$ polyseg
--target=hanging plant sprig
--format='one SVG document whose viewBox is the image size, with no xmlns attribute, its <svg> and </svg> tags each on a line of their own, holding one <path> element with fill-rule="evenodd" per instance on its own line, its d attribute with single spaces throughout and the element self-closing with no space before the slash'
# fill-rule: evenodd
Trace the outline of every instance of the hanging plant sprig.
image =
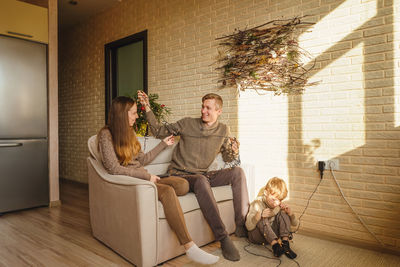
<svg viewBox="0 0 400 267">
<path fill-rule="evenodd" d="M 218 44 L 223 48 L 219 52 L 219 56 L 217 60 L 218 67 L 216 69 L 221 72 L 219 82 L 224 86 L 237 86 L 238 90 L 243 90 L 250 89 L 272 91 L 277 95 L 284 94 L 297 94 L 302 92 L 306 86 L 312 86 L 319 82 L 308 82 L 308 75 L 315 65 L 315 61 L 310 67 L 301 62 L 307 59 L 312 59 L 311 55 L 299 46 L 297 39 L 299 33 L 313 23 L 305 22 L 300 21 L 305 17 L 296 17 L 292 19 L 282 20 L 274 20 L 252 28 L 243 30 L 236 29 L 234 33 L 230 35 L 216 38 L 222 41 Z"/>
</svg>

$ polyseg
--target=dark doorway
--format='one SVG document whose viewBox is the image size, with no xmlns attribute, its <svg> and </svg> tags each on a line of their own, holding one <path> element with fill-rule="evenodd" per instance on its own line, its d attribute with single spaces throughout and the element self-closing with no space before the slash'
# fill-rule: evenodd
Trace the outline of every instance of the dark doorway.
<svg viewBox="0 0 400 267">
<path fill-rule="evenodd" d="M 105 117 L 107 122 L 108 112 L 113 99 L 118 96 L 134 96 L 138 90 L 142 90 L 147 93 L 148 90 L 147 85 L 147 30 L 146 30 L 110 43 L 105 45 L 105 101 Z"/>
</svg>

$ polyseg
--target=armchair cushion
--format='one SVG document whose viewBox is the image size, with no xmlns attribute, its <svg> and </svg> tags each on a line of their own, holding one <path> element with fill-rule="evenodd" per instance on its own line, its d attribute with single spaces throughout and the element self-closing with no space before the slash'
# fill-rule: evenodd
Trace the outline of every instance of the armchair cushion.
<svg viewBox="0 0 400 267">
<path fill-rule="evenodd" d="M 195 196 L 193 193 L 189 193 L 184 196 L 180 196 L 179 199 L 182 209 L 184 214 L 188 213 L 188 212 L 200 209 L 199 205 Z M 212 189 L 216 202 L 221 202 L 233 199 L 232 190 L 231 191 L 231 186 L 227 185 L 227 186 L 214 187 L 210 189 Z M 159 200 L 158 204 L 159 218 L 166 218 L 165 215 L 162 203 Z"/>
</svg>

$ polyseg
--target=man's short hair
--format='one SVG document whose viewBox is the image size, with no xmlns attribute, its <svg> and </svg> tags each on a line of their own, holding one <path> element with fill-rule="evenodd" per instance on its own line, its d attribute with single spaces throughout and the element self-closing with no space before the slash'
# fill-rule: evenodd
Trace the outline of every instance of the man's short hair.
<svg viewBox="0 0 400 267">
<path fill-rule="evenodd" d="M 204 96 L 203 95 L 202 102 L 203 103 L 205 102 L 203 101 L 210 99 L 214 99 L 216 103 L 217 109 L 221 109 L 223 106 L 223 101 L 221 96 L 217 94 L 213 93 L 209 93 Z"/>
<path fill-rule="evenodd" d="M 267 192 L 267 193 L 275 196 L 280 200 L 282 200 L 286 198 L 288 192 L 286 184 L 284 180 L 280 178 L 276 177 L 272 177 L 267 183 L 265 187 L 265 189 Z"/>
</svg>

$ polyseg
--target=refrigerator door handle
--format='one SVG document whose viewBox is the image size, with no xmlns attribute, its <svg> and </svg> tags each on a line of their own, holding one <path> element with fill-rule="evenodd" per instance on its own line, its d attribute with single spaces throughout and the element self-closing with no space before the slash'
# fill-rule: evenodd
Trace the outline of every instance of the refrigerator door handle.
<svg viewBox="0 0 400 267">
<path fill-rule="evenodd" d="M 0 148 L 3 147 L 18 147 L 24 145 L 21 143 L 0 143 Z"/>
</svg>

